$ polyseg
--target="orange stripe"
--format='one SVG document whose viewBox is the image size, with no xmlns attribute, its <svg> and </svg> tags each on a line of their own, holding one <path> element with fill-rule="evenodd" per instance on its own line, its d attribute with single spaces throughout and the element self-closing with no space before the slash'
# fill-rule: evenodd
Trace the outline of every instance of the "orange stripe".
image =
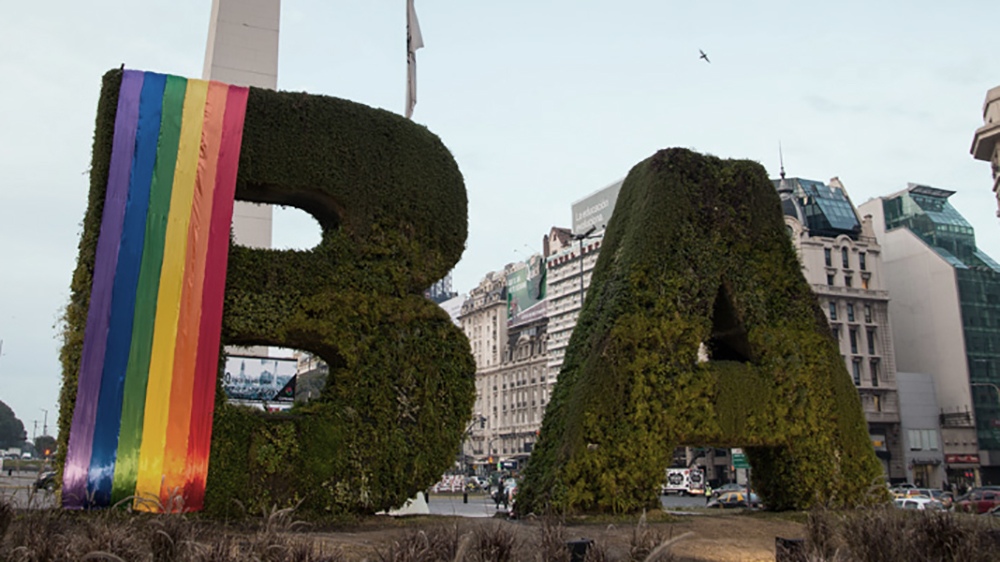
<svg viewBox="0 0 1000 562">
<path fill-rule="evenodd" d="M 170 409 L 164 458 L 162 487 L 160 491 L 161 501 L 166 508 L 172 510 L 182 509 L 183 503 L 178 501 L 183 485 L 190 424 L 199 327 L 201 323 L 201 305 L 205 276 L 207 252 L 217 165 L 228 87 L 218 82 L 211 82 L 208 88 L 194 196 L 191 209 L 184 279 L 170 398 Z"/>
</svg>

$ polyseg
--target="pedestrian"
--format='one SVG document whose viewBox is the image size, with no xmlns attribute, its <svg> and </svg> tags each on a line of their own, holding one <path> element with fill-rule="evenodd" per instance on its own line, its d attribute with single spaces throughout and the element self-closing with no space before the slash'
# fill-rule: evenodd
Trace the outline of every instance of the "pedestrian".
<svg viewBox="0 0 1000 562">
<path fill-rule="evenodd" d="M 503 481 L 501 478 L 496 491 L 495 498 L 496 509 L 500 509 L 499 508 L 502 502 L 506 508 L 506 500 L 505 498 L 506 494 Z"/>
</svg>

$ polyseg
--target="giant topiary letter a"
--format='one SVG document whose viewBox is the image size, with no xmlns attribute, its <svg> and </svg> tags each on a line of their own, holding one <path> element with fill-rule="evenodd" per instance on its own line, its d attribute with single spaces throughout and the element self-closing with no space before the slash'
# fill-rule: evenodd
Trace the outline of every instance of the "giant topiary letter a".
<svg viewBox="0 0 1000 562">
<path fill-rule="evenodd" d="M 753 468 L 753 485 L 772 509 L 804 508 L 822 503 L 841 507 L 881 499 L 867 490 L 881 472 L 868 437 L 858 397 L 784 229 L 778 197 L 761 165 L 747 161 L 726 161 L 678 148 L 661 151 L 634 167 L 623 184 L 586 299 L 518 498 L 521 512 L 549 510 L 629 512 L 658 505 L 658 491 L 675 445 L 745 446 Z M 700 345 L 707 347 L 709 360 L 699 362 Z"/>
</svg>

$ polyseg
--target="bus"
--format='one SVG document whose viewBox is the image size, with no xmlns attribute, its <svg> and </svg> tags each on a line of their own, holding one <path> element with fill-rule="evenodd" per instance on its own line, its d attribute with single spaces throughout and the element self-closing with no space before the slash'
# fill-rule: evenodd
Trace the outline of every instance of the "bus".
<svg viewBox="0 0 1000 562">
<path fill-rule="evenodd" d="M 689 468 L 670 468 L 666 469 L 666 481 L 661 490 L 662 495 L 676 494 L 683 495 L 705 495 L 705 474 L 697 465 Z"/>
</svg>

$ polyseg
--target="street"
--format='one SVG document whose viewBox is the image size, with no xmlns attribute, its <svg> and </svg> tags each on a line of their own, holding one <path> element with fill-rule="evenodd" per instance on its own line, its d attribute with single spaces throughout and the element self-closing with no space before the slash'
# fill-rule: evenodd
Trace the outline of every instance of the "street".
<svg viewBox="0 0 1000 562">
<path fill-rule="evenodd" d="M 463 496 L 459 494 L 436 494 L 432 493 L 428 501 L 428 507 L 431 515 L 448 515 L 466 517 L 492 517 L 498 512 L 503 513 L 507 511 L 503 508 L 497 509 L 494 502 L 486 494 L 469 494 L 467 503 L 463 502 Z M 665 510 L 679 509 L 683 510 L 691 508 L 705 507 L 706 499 L 702 496 L 688 496 L 670 495 L 660 497 L 661 504 Z"/>
<path fill-rule="evenodd" d="M 55 494 L 45 490 L 34 490 L 32 485 L 37 477 L 37 473 L 28 471 L 14 471 L 10 477 L 5 469 L 0 475 L 0 498 L 11 503 L 14 508 L 47 508 L 55 506 Z"/>
<path fill-rule="evenodd" d="M 498 512 L 505 513 L 506 509 L 502 508 L 498 509 L 492 499 L 486 494 L 469 494 L 467 503 L 463 502 L 463 494 L 439 494 L 431 493 L 428 502 L 428 509 L 432 515 L 445 515 L 467 517 L 492 517 Z"/>
<path fill-rule="evenodd" d="M 432 515 L 445 515 L 475 518 L 484 517 L 492 517 L 498 513 L 506 513 L 506 509 L 502 507 L 498 509 L 492 499 L 486 494 L 469 494 L 466 502 L 461 494 L 432 494 L 428 500 L 428 509 Z M 53 493 L 43 490 L 34 490 L 32 484 L 38 476 L 32 472 L 15 472 L 9 478 L 5 470 L 0 477 L 0 498 L 10 502 L 15 508 L 44 508 L 55 507 L 55 497 Z M 703 496 L 681 496 L 661 496 L 661 504 L 665 510 L 705 507 L 706 501 Z"/>
</svg>

